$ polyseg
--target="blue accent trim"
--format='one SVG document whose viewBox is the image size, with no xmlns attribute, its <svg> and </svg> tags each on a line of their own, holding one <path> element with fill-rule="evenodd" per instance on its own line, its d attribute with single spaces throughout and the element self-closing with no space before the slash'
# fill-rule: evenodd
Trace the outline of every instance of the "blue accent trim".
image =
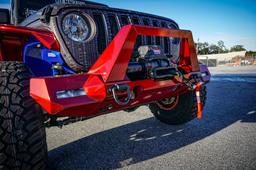
<svg viewBox="0 0 256 170">
<path fill-rule="evenodd" d="M 64 70 L 67 74 L 75 74 L 75 72 L 70 69 L 65 63 L 63 60 L 60 52 L 52 50 L 50 50 L 43 46 L 40 42 L 36 41 L 32 41 L 25 46 L 23 52 L 23 61 L 31 70 L 34 74 L 36 76 L 54 76 L 58 74 L 56 70 L 52 69 L 52 66 L 57 63 L 61 64 Z"/>
<path fill-rule="evenodd" d="M 38 42 L 32 42 L 34 43 L 29 43 L 26 45 L 25 46 L 23 50 L 23 63 L 26 63 L 26 58 L 27 60 L 26 54 L 29 47 L 34 46 L 40 43 Z"/>
</svg>

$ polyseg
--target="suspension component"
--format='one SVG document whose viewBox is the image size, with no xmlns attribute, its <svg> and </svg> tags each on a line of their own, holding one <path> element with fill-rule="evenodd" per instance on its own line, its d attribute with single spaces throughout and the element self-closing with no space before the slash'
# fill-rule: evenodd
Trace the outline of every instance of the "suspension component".
<svg viewBox="0 0 256 170">
<path fill-rule="evenodd" d="M 44 126 L 48 128 L 53 127 L 57 127 L 62 128 L 63 126 L 78 122 L 83 121 L 88 119 L 88 117 L 72 117 L 60 118 L 52 116 L 50 117 L 46 120 L 44 124 L 46 125 Z"/>
<path fill-rule="evenodd" d="M 56 63 L 52 65 L 52 69 L 55 76 L 62 75 L 64 74 L 64 70 L 62 65 L 60 63 Z"/>
</svg>

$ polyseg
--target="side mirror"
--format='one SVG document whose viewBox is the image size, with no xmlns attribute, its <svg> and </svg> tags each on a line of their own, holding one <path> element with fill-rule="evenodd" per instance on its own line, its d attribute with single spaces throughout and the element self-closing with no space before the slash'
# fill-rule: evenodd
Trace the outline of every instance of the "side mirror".
<svg viewBox="0 0 256 170">
<path fill-rule="evenodd" d="M 10 24 L 10 14 L 8 9 L 1 9 L 0 7 L 0 24 Z"/>
</svg>

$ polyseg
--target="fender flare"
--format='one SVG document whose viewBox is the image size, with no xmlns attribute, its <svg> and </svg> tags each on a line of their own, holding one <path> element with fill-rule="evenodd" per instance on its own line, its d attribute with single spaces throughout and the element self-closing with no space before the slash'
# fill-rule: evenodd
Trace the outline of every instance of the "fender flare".
<svg viewBox="0 0 256 170">
<path fill-rule="evenodd" d="M 6 25 L 0 25 L 0 61 L 23 61 L 23 49 L 27 42 L 28 43 L 31 38 L 37 39 L 40 42 L 47 48 L 51 50 L 60 51 L 60 46 L 55 36 L 52 32 L 44 30 L 18 26 Z"/>
</svg>

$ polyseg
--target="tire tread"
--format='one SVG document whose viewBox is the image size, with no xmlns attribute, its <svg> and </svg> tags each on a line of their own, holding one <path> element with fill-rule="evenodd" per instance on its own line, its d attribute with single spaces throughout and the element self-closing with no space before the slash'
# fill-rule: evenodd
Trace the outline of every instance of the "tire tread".
<svg viewBox="0 0 256 170">
<path fill-rule="evenodd" d="M 0 169 L 45 169 L 47 159 L 46 148 L 47 150 L 45 128 L 44 129 L 42 109 L 33 101 L 29 94 L 29 81 L 32 76 L 28 68 L 23 63 L 17 62 L 4 62 L 0 62 L 0 132 Z"/>
</svg>

